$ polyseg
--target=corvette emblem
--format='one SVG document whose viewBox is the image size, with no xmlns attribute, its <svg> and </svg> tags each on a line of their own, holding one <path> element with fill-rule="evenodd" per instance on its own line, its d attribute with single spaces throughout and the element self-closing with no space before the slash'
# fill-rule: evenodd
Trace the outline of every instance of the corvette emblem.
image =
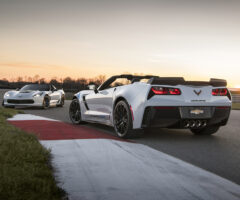
<svg viewBox="0 0 240 200">
<path fill-rule="evenodd" d="M 194 93 L 199 96 L 200 95 L 202 91 L 200 90 L 198 91 L 194 90 Z"/>
<path fill-rule="evenodd" d="M 197 115 L 205 113 L 204 112 L 204 110 L 196 109 L 195 110 L 191 110 L 190 113 L 193 114 Z"/>
</svg>

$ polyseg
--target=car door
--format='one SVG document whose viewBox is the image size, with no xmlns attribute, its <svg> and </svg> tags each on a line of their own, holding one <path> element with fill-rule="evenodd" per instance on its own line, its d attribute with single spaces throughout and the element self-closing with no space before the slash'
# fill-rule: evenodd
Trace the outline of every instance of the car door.
<svg viewBox="0 0 240 200">
<path fill-rule="evenodd" d="M 89 109 L 87 113 L 91 119 L 95 120 L 93 121 L 99 121 L 104 122 L 110 121 L 110 116 L 112 111 L 113 99 L 113 93 L 115 89 L 116 88 L 109 88 L 104 90 L 103 90 L 96 92 L 98 93 L 93 93 L 86 96 L 85 95 L 85 99 L 88 109 Z"/>
</svg>

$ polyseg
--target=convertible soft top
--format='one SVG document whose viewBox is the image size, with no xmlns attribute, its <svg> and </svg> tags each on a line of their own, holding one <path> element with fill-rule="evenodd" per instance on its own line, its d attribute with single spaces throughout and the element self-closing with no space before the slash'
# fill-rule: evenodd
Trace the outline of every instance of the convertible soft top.
<svg viewBox="0 0 240 200">
<path fill-rule="evenodd" d="M 212 78 L 208 81 L 187 81 L 182 77 L 162 77 L 151 75 L 146 75 L 142 76 L 136 75 L 127 74 L 123 74 L 121 75 L 113 76 L 111 77 L 100 86 L 100 89 L 104 89 L 106 85 L 108 85 L 115 81 L 116 79 L 121 78 L 125 78 L 129 80 L 133 83 L 135 82 L 139 82 L 142 79 L 149 79 L 148 84 L 157 85 L 185 85 L 202 86 L 206 86 L 210 85 L 216 87 L 226 87 L 227 85 L 227 81 L 223 79 L 218 79 Z"/>
</svg>

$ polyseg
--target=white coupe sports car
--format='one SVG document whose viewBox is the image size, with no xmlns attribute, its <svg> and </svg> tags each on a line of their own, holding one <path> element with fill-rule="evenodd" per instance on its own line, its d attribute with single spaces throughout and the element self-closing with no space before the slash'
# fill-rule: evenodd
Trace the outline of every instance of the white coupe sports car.
<svg viewBox="0 0 240 200">
<path fill-rule="evenodd" d="M 202 81 L 185 81 L 184 78 L 178 77 L 137 76 L 130 75 L 121 75 L 112 77 L 105 81 L 97 90 L 92 84 L 89 90 L 81 91 L 75 95 L 70 105 L 69 112 L 71 121 L 75 124 L 80 124 L 84 122 L 89 122 L 100 123 L 113 126 L 118 136 L 124 138 L 135 137 L 143 132 L 138 130 L 154 127 L 175 128 L 181 128 L 190 129 L 194 134 L 209 135 L 217 132 L 220 126 L 226 125 L 230 114 L 232 102 L 230 93 L 226 87 L 226 81 L 221 79 L 212 79 L 208 82 Z"/>
<path fill-rule="evenodd" d="M 2 104 L 4 107 L 16 107 L 14 106 L 38 107 L 47 108 L 51 106 L 63 106 L 64 104 L 65 94 L 63 90 L 57 90 L 55 86 L 50 84 L 28 84 L 30 85 L 26 85 L 19 90 L 9 91 L 4 94 L 4 96 Z"/>
</svg>

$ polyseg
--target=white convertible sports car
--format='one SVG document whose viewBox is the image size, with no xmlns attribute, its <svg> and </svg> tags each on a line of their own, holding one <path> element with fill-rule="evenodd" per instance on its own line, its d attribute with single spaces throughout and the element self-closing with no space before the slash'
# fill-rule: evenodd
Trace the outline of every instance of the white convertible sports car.
<svg viewBox="0 0 240 200">
<path fill-rule="evenodd" d="M 57 90 L 55 86 L 50 84 L 28 84 L 30 85 L 26 85 L 19 90 L 9 91 L 4 94 L 4 96 L 2 104 L 4 107 L 16 107 L 14 106 L 38 107 L 47 108 L 51 106 L 63 106 L 64 104 L 65 94 L 63 90 Z"/>
<path fill-rule="evenodd" d="M 204 81 L 185 81 L 184 78 L 178 77 L 139 76 L 127 75 L 112 76 L 106 81 L 96 90 L 92 84 L 90 90 L 81 91 L 75 95 L 70 105 L 69 112 L 71 121 L 75 124 L 80 124 L 84 122 L 89 122 L 100 123 L 113 126 L 118 136 L 124 138 L 135 137 L 143 132 L 138 130 L 154 127 L 175 128 L 181 128 L 190 129 L 194 134 L 209 135 L 217 132 L 220 126 L 226 125 L 230 114 L 232 102 L 231 95 L 226 87 L 226 81 L 221 79 L 212 79 L 208 82 Z"/>
</svg>

